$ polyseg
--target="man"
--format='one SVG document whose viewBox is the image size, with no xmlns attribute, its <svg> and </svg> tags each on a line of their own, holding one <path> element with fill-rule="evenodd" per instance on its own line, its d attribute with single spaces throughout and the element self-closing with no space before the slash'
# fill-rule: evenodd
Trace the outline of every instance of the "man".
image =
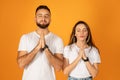
<svg viewBox="0 0 120 80">
<path fill-rule="evenodd" d="M 23 35 L 20 40 L 18 51 L 18 59 L 17 57 L 18 64 L 20 68 L 24 68 L 24 71 L 22 80 L 55 80 L 55 78 L 54 69 L 58 71 L 62 69 L 63 61 L 63 55 L 62 57 L 63 49 L 63 42 L 61 38 L 49 31 L 48 27 L 50 23 L 51 19 L 51 14 L 50 10 L 47 6 L 43 5 L 41 5 L 36 9 L 35 16 L 36 25 L 38 26 L 37 30 L 34 31 L 30 33 L 26 34 Z"/>
</svg>

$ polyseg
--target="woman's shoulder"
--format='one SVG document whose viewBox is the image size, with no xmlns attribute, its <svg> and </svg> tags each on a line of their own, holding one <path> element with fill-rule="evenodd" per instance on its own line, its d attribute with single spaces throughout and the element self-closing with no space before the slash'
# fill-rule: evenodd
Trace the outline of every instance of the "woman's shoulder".
<svg viewBox="0 0 120 80">
<path fill-rule="evenodd" d="M 94 51 L 98 51 L 98 48 L 93 46 L 92 47 L 93 52 Z"/>
<path fill-rule="evenodd" d="M 91 53 L 94 54 L 99 54 L 100 53 L 97 47 L 92 46 L 91 50 L 89 47 Z"/>
<path fill-rule="evenodd" d="M 67 45 L 63 48 L 66 50 L 70 50 L 74 48 L 72 47 L 76 46 L 73 44 L 69 44 L 71 45 Z"/>
</svg>

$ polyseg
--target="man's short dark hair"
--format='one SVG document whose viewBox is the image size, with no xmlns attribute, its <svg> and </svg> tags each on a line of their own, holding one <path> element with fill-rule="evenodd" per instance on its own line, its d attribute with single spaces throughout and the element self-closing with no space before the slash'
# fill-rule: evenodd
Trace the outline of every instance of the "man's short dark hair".
<svg viewBox="0 0 120 80">
<path fill-rule="evenodd" d="M 51 15 L 51 12 L 49 8 L 45 5 L 41 5 L 37 7 L 35 14 L 36 14 L 38 10 L 43 9 L 45 9 L 49 11 Z"/>
</svg>

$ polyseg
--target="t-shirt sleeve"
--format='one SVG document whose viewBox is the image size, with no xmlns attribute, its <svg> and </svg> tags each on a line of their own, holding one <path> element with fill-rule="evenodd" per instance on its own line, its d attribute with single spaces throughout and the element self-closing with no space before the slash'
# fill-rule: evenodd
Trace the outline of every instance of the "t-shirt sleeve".
<svg viewBox="0 0 120 80">
<path fill-rule="evenodd" d="M 63 54 L 64 45 L 62 39 L 60 38 L 59 37 L 56 41 L 55 46 L 56 50 L 55 48 L 55 53 Z"/>
<path fill-rule="evenodd" d="M 27 51 L 27 39 L 25 35 L 23 35 L 20 39 L 19 46 L 18 47 L 18 51 Z"/>
<path fill-rule="evenodd" d="M 101 63 L 100 55 L 98 50 L 95 48 L 94 49 L 92 54 L 92 58 L 91 58 L 93 63 Z"/>
<path fill-rule="evenodd" d="M 64 53 L 63 54 L 64 58 L 67 58 L 68 60 L 69 56 L 70 53 L 69 52 L 69 47 L 67 45 L 64 49 Z"/>
</svg>

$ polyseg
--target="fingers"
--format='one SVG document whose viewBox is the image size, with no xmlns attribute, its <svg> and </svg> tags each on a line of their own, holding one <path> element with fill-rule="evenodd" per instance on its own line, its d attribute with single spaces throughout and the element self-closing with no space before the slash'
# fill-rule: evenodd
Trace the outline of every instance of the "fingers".
<svg viewBox="0 0 120 80">
<path fill-rule="evenodd" d="M 82 57 L 83 51 L 84 50 L 79 50 L 79 56 Z"/>
<path fill-rule="evenodd" d="M 82 55 L 82 58 L 86 58 L 86 56 L 84 52 Z"/>
<path fill-rule="evenodd" d="M 41 39 L 44 39 L 44 33 L 42 31 L 40 34 Z"/>
<path fill-rule="evenodd" d="M 45 44 L 45 36 L 43 32 L 40 33 L 40 38 L 41 48 L 44 48 Z"/>
<path fill-rule="evenodd" d="M 81 48 L 79 51 L 79 56 L 83 57 L 81 58 L 86 58 L 86 57 L 85 53 L 84 48 Z"/>
<path fill-rule="evenodd" d="M 44 48 L 45 44 L 45 40 L 43 39 L 41 39 L 41 47 Z"/>
<path fill-rule="evenodd" d="M 39 40 L 37 46 L 35 46 L 39 49 L 41 49 L 42 45 L 41 47 L 41 40 Z"/>
<path fill-rule="evenodd" d="M 40 36 L 38 43 L 38 48 L 43 48 L 45 44 L 44 34 L 45 33 L 41 32 L 37 34 L 41 35 Z"/>
</svg>

